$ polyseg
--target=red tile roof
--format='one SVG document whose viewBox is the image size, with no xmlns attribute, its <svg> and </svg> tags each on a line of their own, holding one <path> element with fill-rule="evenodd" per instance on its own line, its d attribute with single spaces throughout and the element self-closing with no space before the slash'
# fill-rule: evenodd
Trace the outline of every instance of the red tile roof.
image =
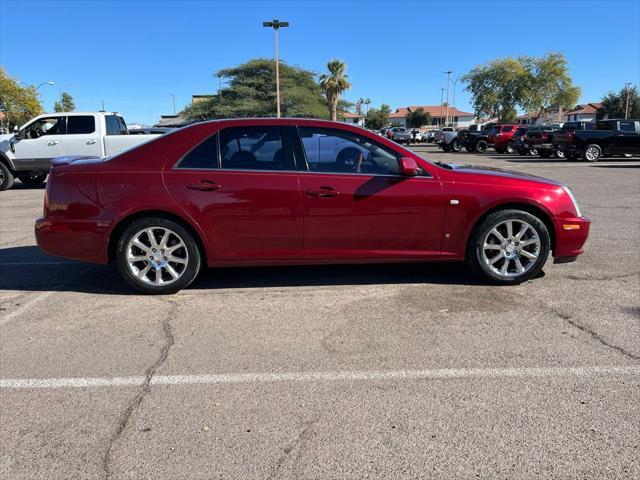
<svg viewBox="0 0 640 480">
<path fill-rule="evenodd" d="M 395 112 L 389 115 L 388 118 L 404 118 L 410 111 L 414 111 L 421 108 L 432 116 L 430 117 L 444 117 L 447 113 L 447 107 L 438 105 L 412 105 L 414 106 L 402 107 L 397 108 Z M 465 116 L 474 117 L 473 113 L 461 111 L 451 106 L 448 109 L 449 116 L 457 117 Z"/>
<path fill-rule="evenodd" d="M 602 107 L 602 103 L 596 102 L 592 103 L 582 104 L 577 105 L 574 109 L 570 111 L 564 112 L 565 115 L 584 114 L 595 114 L 598 109 Z"/>
<path fill-rule="evenodd" d="M 343 117 L 346 118 L 363 118 L 363 115 L 360 115 L 356 114 L 346 111 L 342 111 L 338 112 L 338 115 Z"/>
</svg>

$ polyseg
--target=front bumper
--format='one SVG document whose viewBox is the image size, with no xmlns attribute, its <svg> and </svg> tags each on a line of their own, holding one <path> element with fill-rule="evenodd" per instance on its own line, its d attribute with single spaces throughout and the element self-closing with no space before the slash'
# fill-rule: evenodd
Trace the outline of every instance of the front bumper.
<svg viewBox="0 0 640 480">
<path fill-rule="evenodd" d="M 556 234 L 555 248 L 553 252 L 553 257 L 559 259 L 569 257 L 576 257 L 584 252 L 583 247 L 588 237 L 590 228 L 591 221 L 586 217 L 581 217 L 577 218 L 556 218 L 553 220 Z"/>
<path fill-rule="evenodd" d="M 83 261 L 104 264 L 108 263 L 107 249 L 108 243 L 108 226 L 96 221 L 62 220 L 56 220 L 46 217 L 36 219 L 35 226 L 35 233 L 37 244 L 42 251 L 48 254 Z"/>
</svg>

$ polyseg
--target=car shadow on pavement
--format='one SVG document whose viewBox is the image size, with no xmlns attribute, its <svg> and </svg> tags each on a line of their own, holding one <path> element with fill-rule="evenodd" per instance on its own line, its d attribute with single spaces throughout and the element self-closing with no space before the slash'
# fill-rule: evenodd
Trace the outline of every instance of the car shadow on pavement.
<svg viewBox="0 0 640 480">
<path fill-rule="evenodd" d="M 406 284 L 483 285 L 471 273 L 463 262 L 426 263 L 303 266 L 251 267 L 233 267 L 203 270 L 196 280 L 186 290 L 265 288 L 320 286 Z M 3 273 L 0 279 L 0 291 L 53 291 L 91 293 L 109 295 L 129 295 L 137 293 L 120 276 L 115 264 L 106 266 L 61 259 L 45 255 L 35 245 L 0 249 L 0 268 Z"/>
</svg>

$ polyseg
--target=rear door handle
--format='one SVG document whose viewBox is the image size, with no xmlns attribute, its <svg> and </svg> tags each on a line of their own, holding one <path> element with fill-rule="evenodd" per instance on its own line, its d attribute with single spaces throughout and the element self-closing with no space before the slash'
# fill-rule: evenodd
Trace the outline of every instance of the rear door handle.
<svg viewBox="0 0 640 480">
<path fill-rule="evenodd" d="M 331 187 L 327 186 L 322 186 L 324 187 L 320 187 L 320 190 L 307 190 L 306 193 L 308 196 L 325 198 L 326 197 L 334 197 L 339 195 L 339 192 Z"/>
<path fill-rule="evenodd" d="M 186 188 L 188 189 L 202 191 L 212 191 L 219 190 L 222 186 L 213 181 L 207 180 L 202 180 L 201 182 L 195 183 L 187 184 Z"/>
<path fill-rule="evenodd" d="M 97 140 L 96 139 L 93 139 L 89 140 L 85 143 L 88 145 L 96 144 L 97 142 Z"/>
<path fill-rule="evenodd" d="M 51 141 L 46 145 L 50 146 L 54 146 L 58 144 L 60 142 L 56 140 L 53 141 Z"/>
</svg>

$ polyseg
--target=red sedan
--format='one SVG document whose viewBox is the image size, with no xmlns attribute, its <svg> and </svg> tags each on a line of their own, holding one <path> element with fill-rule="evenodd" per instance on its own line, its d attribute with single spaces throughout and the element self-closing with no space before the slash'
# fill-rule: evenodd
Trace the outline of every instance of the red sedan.
<svg viewBox="0 0 640 480">
<path fill-rule="evenodd" d="M 272 265 L 466 260 L 475 273 L 494 283 L 515 284 L 537 276 L 551 251 L 557 262 L 570 262 L 582 253 L 591 222 L 582 216 L 570 188 L 557 182 L 523 174 L 486 168 L 432 163 L 393 142 L 365 130 L 340 123 L 301 119 L 247 119 L 204 122 L 181 129 L 110 158 L 65 157 L 54 160 L 45 196 L 43 217 L 35 221 L 38 246 L 48 254 L 105 264 L 115 260 L 124 279 L 144 293 L 173 293 L 191 284 L 204 264 L 210 267 Z"/>
</svg>

